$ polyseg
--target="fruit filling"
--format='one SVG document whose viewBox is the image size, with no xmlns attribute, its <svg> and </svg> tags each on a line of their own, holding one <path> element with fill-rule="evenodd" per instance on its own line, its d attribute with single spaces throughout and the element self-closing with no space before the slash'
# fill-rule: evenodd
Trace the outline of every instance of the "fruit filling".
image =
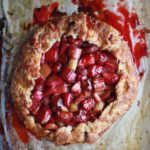
<svg viewBox="0 0 150 150">
<path fill-rule="evenodd" d="M 119 79 L 119 75 L 117 72 L 118 67 L 118 63 L 116 57 L 110 52 L 106 50 L 103 50 L 98 46 L 87 41 L 83 41 L 79 38 L 74 38 L 71 36 L 62 36 L 61 41 L 59 42 L 55 42 L 51 48 L 44 54 L 42 54 L 41 61 L 40 72 L 41 76 L 36 79 L 34 88 L 31 95 L 32 103 L 31 107 L 29 109 L 31 113 L 35 116 L 37 122 L 41 123 L 45 129 L 51 130 L 55 130 L 61 126 L 66 126 L 68 125 L 75 126 L 80 123 L 85 123 L 88 121 L 93 121 L 98 118 L 107 105 L 112 102 L 116 100 L 116 92 L 115 87 Z"/>
</svg>

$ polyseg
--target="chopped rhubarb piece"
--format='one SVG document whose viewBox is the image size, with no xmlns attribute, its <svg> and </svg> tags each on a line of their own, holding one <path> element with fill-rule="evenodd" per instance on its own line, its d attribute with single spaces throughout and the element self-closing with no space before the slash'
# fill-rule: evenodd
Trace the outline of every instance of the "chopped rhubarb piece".
<svg viewBox="0 0 150 150">
<path fill-rule="evenodd" d="M 55 86 L 50 86 L 46 88 L 44 92 L 44 96 L 47 96 L 51 94 L 59 95 L 64 93 L 68 92 L 68 88 L 67 85 L 63 84 L 60 84 L 59 86 L 59 84 Z"/>
<path fill-rule="evenodd" d="M 94 99 L 92 98 L 87 98 L 89 99 L 84 99 L 86 100 L 82 101 L 82 105 L 85 110 L 88 111 L 94 107 L 95 103 Z"/>
<path fill-rule="evenodd" d="M 35 81 L 35 86 L 42 85 L 43 87 L 45 80 L 41 75 L 40 77 L 38 77 Z"/>
<path fill-rule="evenodd" d="M 75 59 L 79 59 L 81 55 L 82 49 L 81 49 L 74 45 L 70 45 L 68 51 L 68 56 L 70 56 L 70 57 Z"/>
<path fill-rule="evenodd" d="M 87 69 L 77 69 L 76 74 L 77 72 L 77 80 L 82 81 L 86 80 L 87 79 L 87 75 L 88 73 Z"/>
<path fill-rule="evenodd" d="M 74 117 L 74 121 L 80 123 L 86 123 L 88 119 L 87 112 L 84 110 L 80 109 L 79 113 Z"/>
<path fill-rule="evenodd" d="M 46 63 L 42 63 L 44 64 L 41 64 L 40 72 L 43 77 L 46 78 L 50 75 L 52 71 L 48 64 Z"/>
<path fill-rule="evenodd" d="M 78 67 L 80 68 L 84 68 L 90 65 L 95 64 L 95 59 L 94 54 L 85 54 L 85 56 L 84 54 L 80 60 L 79 59 Z"/>
<path fill-rule="evenodd" d="M 99 77 L 95 78 L 93 80 L 93 85 L 94 89 L 96 92 L 100 92 L 106 89 L 106 86 L 103 78 Z"/>
<path fill-rule="evenodd" d="M 99 93 L 95 92 L 92 94 L 93 96 L 96 101 L 97 102 L 101 101 L 101 98 Z"/>
<path fill-rule="evenodd" d="M 77 59 L 71 58 L 70 58 L 67 66 L 68 68 L 75 71 L 77 67 L 78 61 Z"/>
<path fill-rule="evenodd" d="M 106 104 L 102 101 L 98 102 L 95 106 L 93 110 L 95 114 L 96 112 L 96 114 L 101 112 L 103 109 L 105 105 Z"/>
<path fill-rule="evenodd" d="M 48 107 L 50 103 L 49 101 L 49 97 L 45 97 L 42 99 L 42 103 L 43 105 Z"/>
<path fill-rule="evenodd" d="M 75 39 L 71 36 L 68 36 L 67 38 L 67 42 L 70 44 L 74 44 L 75 43 Z"/>
<path fill-rule="evenodd" d="M 61 55 L 58 59 L 58 62 L 62 63 L 60 64 L 65 64 L 67 62 L 67 58 L 68 59 L 66 54 Z"/>
<path fill-rule="evenodd" d="M 59 50 L 60 55 L 65 54 L 69 47 L 69 44 L 65 42 L 61 41 L 60 52 Z"/>
<path fill-rule="evenodd" d="M 30 108 L 29 109 L 32 113 L 32 114 L 36 115 L 38 112 L 41 106 L 41 101 L 38 101 L 34 99 L 32 100 L 32 104 Z"/>
<path fill-rule="evenodd" d="M 110 90 L 106 90 L 107 91 L 103 91 L 105 92 L 99 96 L 102 98 L 100 99 L 104 101 L 105 100 L 110 96 L 111 92 Z"/>
<path fill-rule="evenodd" d="M 78 105 L 74 103 L 71 103 L 70 106 L 69 110 L 72 112 L 77 112 L 78 110 Z"/>
<path fill-rule="evenodd" d="M 41 101 L 40 103 L 41 99 L 42 101 L 43 96 L 43 92 L 36 90 L 34 90 L 31 97 L 32 101 L 32 104 L 29 109 L 33 114 L 36 114 L 40 106 Z"/>
<path fill-rule="evenodd" d="M 97 63 L 101 63 L 100 60 L 100 52 L 95 52 L 94 54 L 96 64 Z"/>
<path fill-rule="evenodd" d="M 65 93 L 61 95 L 61 96 L 63 100 L 64 105 L 69 108 L 71 102 L 73 98 L 71 93 Z"/>
<path fill-rule="evenodd" d="M 42 124 L 46 124 L 49 120 L 51 116 L 51 112 L 52 113 L 50 109 L 44 106 L 43 105 L 40 109 L 38 115 L 37 113 L 37 118 L 40 123 Z"/>
<path fill-rule="evenodd" d="M 111 73 L 106 72 L 102 73 L 102 74 L 106 83 L 109 84 L 116 84 L 118 82 L 119 78 L 118 74 L 114 73 Z"/>
<path fill-rule="evenodd" d="M 103 69 L 101 65 L 90 65 L 88 68 L 88 77 L 90 77 L 90 78 L 98 75 L 102 73 L 102 69 Z"/>
<path fill-rule="evenodd" d="M 58 85 L 63 85 L 64 83 L 64 82 L 61 77 L 60 77 L 56 75 L 51 75 L 53 76 L 49 76 L 46 82 L 46 85 L 49 86 L 54 86 L 54 87 Z"/>
<path fill-rule="evenodd" d="M 86 97 L 82 94 L 79 95 L 79 96 L 74 99 L 74 103 L 77 104 L 81 103 L 85 98 Z"/>
<path fill-rule="evenodd" d="M 99 47 L 94 44 L 88 43 L 89 42 L 84 42 L 81 46 L 82 50 L 83 48 L 83 53 L 91 53 L 95 52 L 99 50 Z"/>
<path fill-rule="evenodd" d="M 62 65 L 59 63 L 55 63 L 54 65 L 53 63 L 52 70 L 54 74 L 57 74 L 59 72 L 60 72 Z"/>
<path fill-rule="evenodd" d="M 81 83 L 79 82 L 77 82 L 72 86 L 71 90 L 72 92 L 76 92 L 80 93 L 81 91 Z"/>
<path fill-rule="evenodd" d="M 54 44 L 50 49 L 45 55 L 45 61 L 48 62 L 57 62 L 58 58 L 58 52 L 59 42 L 58 42 L 54 43 Z"/>
<path fill-rule="evenodd" d="M 58 125 L 54 123 L 50 122 L 49 122 L 43 127 L 47 130 L 54 130 L 58 129 Z"/>
<path fill-rule="evenodd" d="M 98 61 L 105 62 L 107 61 L 115 65 L 117 65 L 117 60 L 110 52 L 106 51 L 101 51 L 100 56 L 100 60 Z"/>
<path fill-rule="evenodd" d="M 65 67 L 62 71 L 62 78 L 68 83 L 74 83 L 76 79 L 76 73 L 72 70 L 67 67 Z"/>
<path fill-rule="evenodd" d="M 43 92 L 36 90 L 32 93 L 31 99 L 37 99 L 35 100 L 40 101 L 43 97 Z"/>
<path fill-rule="evenodd" d="M 56 114 L 56 119 L 58 122 L 62 122 L 66 124 L 68 124 L 72 119 L 73 118 L 73 114 L 70 112 L 57 111 Z"/>
<path fill-rule="evenodd" d="M 85 90 L 90 90 L 88 91 L 92 90 L 92 85 L 90 80 L 84 80 L 86 81 L 82 81 L 82 88 Z"/>
<path fill-rule="evenodd" d="M 55 107 L 59 107 L 64 104 L 63 103 L 63 102 L 60 96 L 52 96 L 49 100 L 51 105 L 54 107 L 55 105 Z"/>
<path fill-rule="evenodd" d="M 112 63 L 106 61 L 104 64 L 103 71 L 104 72 L 112 72 L 112 73 L 116 71 L 117 69 L 117 65 L 115 65 Z"/>
</svg>

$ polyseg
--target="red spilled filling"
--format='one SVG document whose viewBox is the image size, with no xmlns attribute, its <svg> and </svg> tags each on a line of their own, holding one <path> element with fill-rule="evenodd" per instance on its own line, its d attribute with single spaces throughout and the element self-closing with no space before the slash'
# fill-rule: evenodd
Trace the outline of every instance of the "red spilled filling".
<svg viewBox="0 0 150 150">
<path fill-rule="evenodd" d="M 105 0 L 72 0 L 73 3 L 78 5 L 79 9 L 79 11 L 88 13 L 97 17 L 97 19 L 101 20 L 112 26 L 120 32 L 123 37 L 125 41 L 127 41 L 129 47 L 133 58 L 133 60 L 137 67 L 139 68 L 140 64 L 140 61 L 143 56 L 148 56 L 147 49 L 146 41 L 145 36 L 146 30 L 144 29 L 138 29 L 138 28 L 140 24 L 139 19 L 136 13 L 133 10 L 130 14 L 128 11 L 126 7 L 122 5 L 118 6 L 116 12 L 117 10 L 118 15 L 115 13 L 107 9 L 107 5 L 104 4 Z M 94 12 L 99 12 L 97 13 Z"/>
<path fill-rule="evenodd" d="M 43 23 L 48 20 L 49 20 L 49 19 L 54 11 L 56 11 L 59 5 L 59 3 L 58 2 L 54 2 L 49 5 L 47 6 L 44 5 L 40 7 L 42 8 L 35 8 L 34 11 L 34 16 L 33 23 L 35 24 L 39 24 Z"/>
<path fill-rule="evenodd" d="M 74 39 L 71 35 L 67 37 L 63 36 L 60 42 L 56 42 L 50 49 L 47 53 L 42 55 L 41 62 L 41 67 L 40 71 L 41 75 L 38 79 L 35 80 L 35 86 L 32 92 L 31 98 L 32 100 L 32 105 L 30 108 L 31 113 L 35 116 L 36 120 L 42 124 L 47 129 L 56 129 L 60 126 L 65 125 L 70 125 L 74 126 L 82 122 L 92 121 L 99 116 L 104 108 L 110 103 L 116 99 L 115 86 L 119 79 L 119 76 L 117 72 L 118 66 L 117 60 L 111 53 L 106 50 L 102 50 L 97 45 L 91 44 L 86 41 L 82 41 L 78 38 Z"/>
</svg>

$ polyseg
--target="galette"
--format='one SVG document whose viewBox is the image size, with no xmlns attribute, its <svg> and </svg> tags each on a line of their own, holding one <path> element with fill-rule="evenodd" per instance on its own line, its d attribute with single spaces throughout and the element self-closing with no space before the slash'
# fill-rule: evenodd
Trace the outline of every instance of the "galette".
<svg viewBox="0 0 150 150">
<path fill-rule="evenodd" d="M 52 17 L 49 20 L 38 27 L 28 41 L 24 45 L 20 52 L 11 82 L 11 95 L 14 108 L 20 119 L 28 130 L 40 138 L 45 138 L 53 142 L 58 145 L 64 145 L 74 143 L 91 143 L 97 140 L 118 119 L 128 110 L 135 99 L 137 94 L 138 82 L 136 72 L 129 47 L 118 31 L 109 25 L 95 18 L 84 13 L 80 13 L 69 16 L 65 15 Z"/>
</svg>

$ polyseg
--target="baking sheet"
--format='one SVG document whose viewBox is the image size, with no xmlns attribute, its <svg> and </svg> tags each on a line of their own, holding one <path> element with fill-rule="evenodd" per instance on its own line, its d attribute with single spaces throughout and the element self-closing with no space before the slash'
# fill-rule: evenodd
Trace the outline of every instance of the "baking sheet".
<svg viewBox="0 0 150 150">
<path fill-rule="evenodd" d="M 57 150 L 93 150 L 149 150 L 150 148 L 150 85 L 150 59 L 145 57 L 141 61 L 141 67 L 145 72 L 143 77 L 139 85 L 139 92 L 136 100 L 128 112 L 111 127 L 96 143 L 92 144 L 76 144 L 65 146 L 56 146 L 50 142 L 43 139 L 42 141 L 38 141 L 31 135 L 31 139 L 32 139 L 28 145 L 26 145 L 20 141 L 14 129 L 10 127 L 5 130 L 5 134 L 7 142 L 8 140 L 9 147 L 15 150 L 21 149 L 26 150 L 44 150 L 48 149 Z M 46 5 L 50 3 L 50 1 L 46 0 L 0 0 L 0 4 L 2 5 L 4 14 L 6 18 L 7 24 L 5 30 L 4 36 L 3 53 L 3 69 L 8 72 L 2 72 L 9 75 L 10 73 L 11 67 L 17 54 L 25 40 L 28 38 L 29 32 L 23 29 L 24 26 L 32 21 L 33 9 L 42 5 Z M 129 11 L 134 7 L 135 11 L 137 12 L 143 27 L 150 28 L 150 9 L 150 0 L 126 0 Z M 77 10 L 77 6 L 73 5 L 70 0 L 57 0 L 60 4 L 60 10 L 68 13 L 69 14 Z M 4 125 L 5 123 L 5 111 L 4 107 L 8 94 L 6 89 L 4 89 L 5 85 L 3 82 L 1 85 L 2 86 L 1 101 L 1 118 Z M 115 0 L 105 0 L 108 5 L 115 4 L 118 2 Z M 147 42 L 149 51 L 150 53 L 150 36 L 147 34 Z M 6 55 L 7 50 L 11 52 L 11 55 Z M 6 56 L 10 58 L 8 63 L 5 58 Z M 7 77 L 6 75 L 4 80 L 8 82 L 9 78 L 5 78 Z M 3 149 L 9 149 L 7 147 Z M 109 8 L 112 9 L 112 7 Z"/>
</svg>

